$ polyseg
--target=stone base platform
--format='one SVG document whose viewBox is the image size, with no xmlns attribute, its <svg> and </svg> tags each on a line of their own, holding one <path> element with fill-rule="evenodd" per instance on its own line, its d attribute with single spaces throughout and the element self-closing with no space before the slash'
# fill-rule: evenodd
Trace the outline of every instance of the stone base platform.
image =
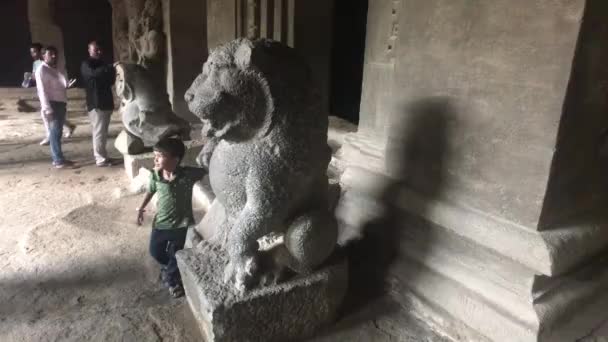
<svg viewBox="0 0 608 342">
<path fill-rule="evenodd" d="M 231 284 L 223 284 L 223 273 L 227 262 L 227 255 L 217 247 L 203 242 L 195 248 L 184 249 L 177 254 L 178 265 L 181 273 L 188 302 L 206 341 L 212 342 L 229 341 L 295 341 L 311 336 L 336 319 L 337 311 L 344 297 L 347 288 L 348 272 L 346 259 L 337 257 L 325 267 L 308 276 L 295 278 L 284 283 L 252 290 L 242 295 L 236 293 Z"/>
</svg>

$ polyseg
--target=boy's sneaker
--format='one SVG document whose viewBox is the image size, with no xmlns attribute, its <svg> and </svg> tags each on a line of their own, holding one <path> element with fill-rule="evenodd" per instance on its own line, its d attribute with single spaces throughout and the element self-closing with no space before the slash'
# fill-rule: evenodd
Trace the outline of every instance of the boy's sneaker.
<svg viewBox="0 0 608 342">
<path fill-rule="evenodd" d="M 68 125 L 68 130 L 64 135 L 65 138 L 70 138 L 73 134 L 77 126 L 73 124 L 69 126 Z"/>
<path fill-rule="evenodd" d="M 170 295 L 174 298 L 179 298 L 183 296 L 184 296 L 184 290 L 182 285 L 180 284 L 177 285 L 169 287 L 169 291 Z"/>
<path fill-rule="evenodd" d="M 44 146 L 49 145 L 49 143 L 50 143 L 48 138 L 44 138 L 39 144 L 39 145 Z"/>
</svg>

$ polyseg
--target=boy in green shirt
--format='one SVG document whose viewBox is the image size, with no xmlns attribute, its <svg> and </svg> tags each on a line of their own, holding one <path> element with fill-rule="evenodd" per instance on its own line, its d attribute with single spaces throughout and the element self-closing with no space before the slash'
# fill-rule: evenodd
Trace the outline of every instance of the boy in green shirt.
<svg viewBox="0 0 608 342">
<path fill-rule="evenodd" d="M 138 224 L 142 225 L 145 208 L 155 193 L 158 197 L 157 210 L 153 220 L 149 249 L 151 256 L 161 264 L 161 278 L 164 285 L 168 287 L 171 295 L 177 298 L 184 294 L 180 276 L 175 257 L 175 253 L 183 248 L 188 227 L 194 224 L 192 208 L 192 193 L 193 185 L 205 176 L 206 170 L 199 168 L 178 166 L 185 153 L 185 146 L 181 140 L 174 138 L 166 138 L 160 140 L 154 147 L 154 169 L 151 175 L 147 192 L 141 207 L 136 209 L 138 213 L 137 220 Z"/>
</svg>

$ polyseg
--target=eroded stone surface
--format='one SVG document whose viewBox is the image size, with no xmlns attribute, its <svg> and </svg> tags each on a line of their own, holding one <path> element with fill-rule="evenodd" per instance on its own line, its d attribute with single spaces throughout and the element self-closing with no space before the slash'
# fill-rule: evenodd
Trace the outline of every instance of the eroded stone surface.
<svg viewBox="0 0 608 342">
<path fill-rule="evenodd" d="M 188 300 L 206 340 L 211 342 L 230 341 L 289 341 L 310 336 L 336 318 L 336 312 L 345 294 L 347 283 L 347 268 L 346 259 L 338 257 L 319 270 L 310 275 L 295 278 L 282 284 L 259 288 L 242 295 L 229 284 L 224 283 L 223 278 L 224 270 L 229 261 L 228 254 L 218 246 L 203 242 L 195 248 L 178 251 L 178 262 Z"/>
<path fill-rule="evenodd" d="M 152 63 L 159 63 L 165 55 L 163 27 L 162 24 L 162 4 L 161 0 L 110 0 L 113 10 L 113 36 L 116 59 L 124 62 L 135 63 L 150 67 Z"/>
<path fill-rule="evenodd" d="M 318 106 L 315 89 L 308 66 L 291 48 L 274 41 L 238 39 L 217 48 L 211 55 L 185 96 L 191 111 L 205 123 L 204 131 L 210 138 L 199 158 L 200 163 L 209 167 L 211 186 L 217 197 L 210 210 L 197 229 L 203 235 L 210 231 L 215 238 L 211 240 L 227 250 L 230 262 L 226 267 L 226 281 L 234 279 L 234 286 L 241 291 L 254 286 L 266 277 L 276 279 L 283 268 L 287 267 L 297 272 L 307 272 L 315 269 L 331 254 L 336 245 L 337 229 L 335 219 L 328 209 L 328 183 L 326 171 L 332 154 L 327 142 L 328 118 Z M 270 264 L 263 264 L 259 255 L 257 240 L 272 231 L 285 234 L 285 244 L 277 250 Z"/>
<path fill-rule="evenodd" d="M 124 130 L 120 132 L 115 141 L 114 146 L 117 150 L 123 154 L 139 154 L 145 151 L 145 146 L 143 145 L 143 141 L 127 131 Z"/>
</svg>

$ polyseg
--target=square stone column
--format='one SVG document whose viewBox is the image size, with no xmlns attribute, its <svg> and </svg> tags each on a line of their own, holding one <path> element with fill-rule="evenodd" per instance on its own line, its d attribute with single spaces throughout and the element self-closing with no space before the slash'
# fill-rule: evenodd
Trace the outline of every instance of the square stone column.
<svg viewBox="0 0 608 342">
<path fill-rule="evenodd" d="M 608 302 L 608 270 L 605 257 L 608 244 L 607 194 L 596 146 L 602 130 L 608 127 L 608 63 L 608 21 L 608 4 L 601 1 L 494 0 L 490 1 L 445 0 L 381 0 L 370 2 L 360 130 L 349 137 L 339 156 L 346 166 L 340 183 L 347 189 L 341 208 L 355 208 L 365 198 L 385 207 L 393 219 L 399 238 L 399 256 L 391 268 L 392 293 L 398 301 L 413 293 L 441 316 L 449 333 L 501 341 L 572 341 L 583 336 L 608 318 L 608 313 L 599 314 Z M 364 226 L 360 211 L 344 210 L 339 212 L 343 224 Z"/>
<path fill-rule="evenodd" d="M 325 110 L 329 111 L 330 73 L 333 12 L 333 0 L 309 0 L 305 1 L 289 0 L 207 0 L 207 7 L 208 19 L 207 38 L 210 50 L 220 45 L 239 37 L 256 38 L 267 38 L 282 42 L 296 49 L 309 63 L 319 86 L 320 100 Z"/>
<path fill-rule="evenodd" d="M 30 30 L 32 42 L 38 42 L 46 46 L 52 45 L 56 47 L 59 53 L 57 66 L 60 71 L 65 72 L 65 58 L 63 36 L 61 30 L 55 21 L 52 6 L 53 2 L 49 0 L 28 0 L 28 17 L 30 24 Z"/>
<path fill-rule="evenodd" d="M 174 112 L 179 116 L 190 122 L 201 122 L 198 118 L 190 112 L 184 98 L 185 93 L 194 80 L 200 73 L 207 58 L 207 39 L 206 30 L 207 22 L 206 3 L 202 1 L 188 2 L 172 0 L 163 0 L 163 28 L 167 45 L 166 67 L 167 79 L 167 91 Z"/>
</svg>

